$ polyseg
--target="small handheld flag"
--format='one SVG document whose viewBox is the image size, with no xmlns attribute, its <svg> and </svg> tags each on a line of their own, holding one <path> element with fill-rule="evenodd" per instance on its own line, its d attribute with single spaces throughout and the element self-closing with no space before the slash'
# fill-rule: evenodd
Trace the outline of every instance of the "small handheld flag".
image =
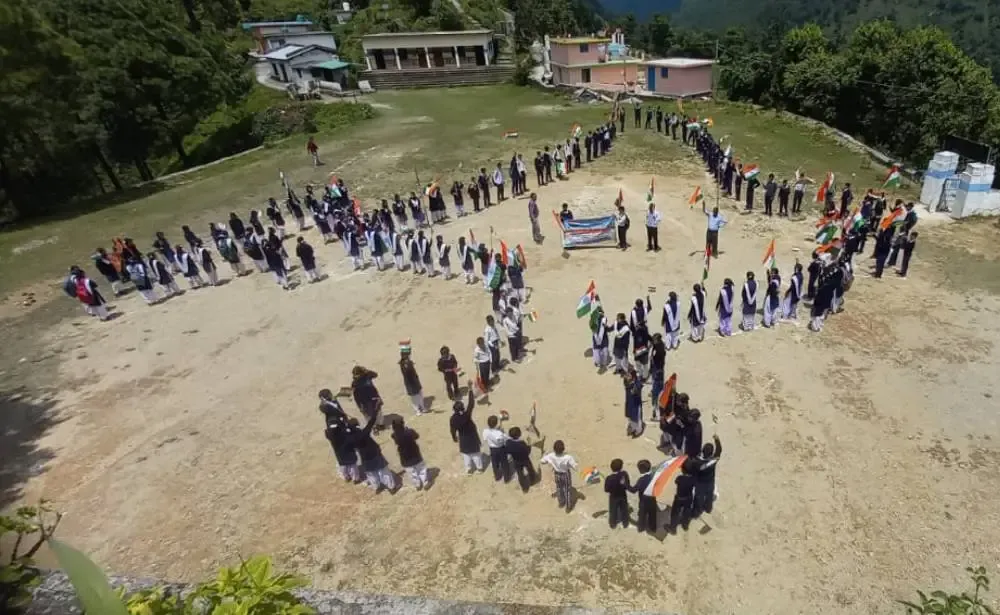
<svg viewBox="0 0 1000 615">
<path fill-rule="evenodd" d="M 523 270 L 527 270 L 528 267 L 524 251 L 521 245 L 519 243 L 516 247 L 516 258 L 518 266 Z"/>
<path fill-rule="evenodd" d="M 770 242 L 762 260 L 762 264 L 767 264 L 769 269 L 775 267 L 776 260 L 775 257 L 775 241 L 773 238 Z"/>
<path fill-rule="evenodd" d="M 711 244 L 707 244 L 705 251 L 705 259 L 702 280 L 703 285 L 706 280 L 707 280 L 709 273 L 711 257 L 712 253 L 711 248 Z"/>
<path fill-rule="evenodd" d="M 470 228 L 468 232 L 469 237 L 470 239 L 470 243 L 474 245 L 477 245 L 476 239 L 472 229 Z"/>
<path fill-rule="evenodd" d="M 529 319 L 533 322 L 537 322 L 539 320 L 539 316 L 536 310 L 531 310 L 528 315 Z"/>
<path fill-rule="evenodd" d="M 583 470 L 582 477 L 583 481 L 587 484 L 598 484 L 602 477 L 600 471 L 595 467 L 590 467 Z"/>
<path fill-rule="evenodd" d="M 582 129 L 581 124 L 575 123 L 571 126 L 570 133 L 573 138 L 579 138 L 582 133 Z"/>
<path fill-rule="evenodd" d="M 399 349 L 401 353 L 411 353 L 411 340 L 409 339 L 399 341 Z"/>
<path fill-rule="evenodd" d="M 892 187 L 899 187 L 902 178 L 899 166 L 895 164 L 893 164 L 885 178 L 883 184 L 883 188 Z"/>
<path fill-rule="evenodd" d="M 760 171 L 758 165 L 754 164 L 750 164 L 745 166 L 743 170 L 744 179 L 749 180 L 759 175 Z"/>
<path fill-rule="evenodd" d="M 697 186 L 689 198 L 689 207 L 692 208 L 698 202 L 702 201 L 703 197 L 701 186 Z"/>
<path fill-rule="evenodd" d="M 821 203 L 825 202 L 827 198 L 827 194 L 833 189 L 835 177 L 832 172 L 828 172 L 826 178 L 817 191 L 816 198 L 816 202 Z"/>
<path fill-rule="evenodd" d="M 510 416 L 508 412 L 508 411 L 502 409 L 500 412 L 500 420 L 505 421 L 510 420 Z"/>
<path fill-rule="evenodd" d="M 655 195 L 655 177 L 651 177 L 649 187 L 647 194 L 647 202 L 652 203 L 654 199 Z"/>
<path fill-rule="evenodd" d="M 578 318 L 581 318 L 589 314 L 592 308 L 596 293 L 596 284 L 591 280 L 585 293 L 580 300 L 576 312 Z"/>
<path fill-rule="evenodd" d="M 673 373 L 667 380 L 664 385 L 664 387 L 658 399 L 658 404 L 661 409 L 665 409 L 670 400 L 672 394 L 676 386 L 677 378 L 676 373 Z"/>
<path fill-rule="evenodd" d="M 501 263 L 505 266 L 509 266 L 510 262 L 509 253 L 507 246 L 503 240 L 500 240 L 499 244 L 500 244 L 499 250 L 500 258 Z"/>
</svg>

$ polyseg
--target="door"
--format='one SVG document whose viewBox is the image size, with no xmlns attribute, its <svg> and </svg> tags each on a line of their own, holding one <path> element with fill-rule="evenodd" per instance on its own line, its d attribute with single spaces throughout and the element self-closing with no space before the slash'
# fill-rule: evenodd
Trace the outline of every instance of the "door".
<svg viewBox="0 0 1000 615">
<path fill-rule="evenodd" d="M 436 49 L 432 51 L 433 61 L 433 65 L 436 67 L 443 67 L 445 64 L 444 60 L 443 53 L 440 49 Z"/>
<path fill-rule="evenodd" d="M 486 64 L 485 54 L 483 46 L 477 46 L 475 48 L 476 66 L 482 66 Z"/>
<path fill-rule="evenodd" d="M 429 67 L 429 62 L 427 54 L 424 49 L 419 49 L 417 50 L 419 66 L 420 68 Z"/>
<path fill-rule="evenodd" d="M 647 80 L 646 89 L 649 91 L 655 91 L 655 87 L 656 69 L 652 65 L 647 68 Z"/>
<path fill-rule="evenodd" d="M 382 70 L 386 69 L 385 57 L 382 50 L 374 50 L 373 55 L 375 62 L 375 66 L 377 70 Z"/>
<path fill-rule="evenodd" d="M 581 79 L 582 83 L 591 83 L 591 68 L 585 68 L 581 70 Z"/>
</svg>

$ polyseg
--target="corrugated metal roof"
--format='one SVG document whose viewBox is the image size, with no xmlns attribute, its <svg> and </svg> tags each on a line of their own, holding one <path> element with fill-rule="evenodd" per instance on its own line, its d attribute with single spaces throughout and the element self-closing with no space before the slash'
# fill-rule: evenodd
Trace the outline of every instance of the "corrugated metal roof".
<svg viewBox="0 0 1000 615">
<path fill-rule="evenodd" d="M 310 21 L 273 21 L 269 22 L 244 22 L 241 27 L 246 30 L 256 27 L 264 27 L 287 26 L 300 25 L 309 26 L 314 23 Z"/>
<path fill-rule="evenodd" d="M 311 46 L 291 45 L 287 45 L 263 55 L 262 57 L 269 60 L 287 60 Z"/>
<path fill-rule="evenodd" d="M 328 61 L 313 65 L 314 68 L 318 68 L 332 70 L 337 70 L 345 68 L 349 66 L 350 64 L 341 60 L 334 59 Z"/>
<path fill-rule="evenodd" d="M 692 68 L 696 67 L 709 66 L 714 64 L 714 60 L 686 58 L 668 58 L 664 59 L 649 60 L 644 63 L 647 65 L 671 68 Z"/>
</svg>

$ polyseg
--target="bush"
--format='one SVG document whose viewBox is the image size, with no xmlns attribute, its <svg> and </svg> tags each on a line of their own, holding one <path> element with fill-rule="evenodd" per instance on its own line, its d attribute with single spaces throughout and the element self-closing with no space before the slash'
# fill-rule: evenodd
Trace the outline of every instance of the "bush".
<svg viewBox="0 0 1000 615">
<path fill-rule="evenodd" d="M 40 570 L 34 566 L 33 557 L 44 542 L 55 530 L 61 518 L 61 513 L 54 513 L 44 500 L 34 507 L 20 507 L 11 516 L 0 516 L 0 544 L 12 545 L 9 556 L 0 566 L 0 613 L 19 613 L 30 601 L 33 589 L 40 581 Z"/>
<path fill-rule="evenodd" d="M 971 595 L 966 592 L 959 594 L 949 594 L 943 591 L 934 591 L 929 596 L 923 592 L 918 591 L 919 603 L 907 601 L 900 601 L 906 608 L 908 614 L 919 615 L 994 615 L 995 611 L 987 604 L 981 595 L 989 591 L 990 584 L 985 567 L 971 568 L 966 569 L 969 574 L 974 586 L 974 591 Z"/>
<path fill-rule="evenodd" d="M 517 58 L 512 78 L 513 84 L 521 86 L 529 85 L 531 71 L 535 66 L 533 61 L 529 55 L 524 55 Z"/>
<path fill-rule="evenodd" d="M 256 115 L 253 124 L 253 133 L 263 143 L 279 140 L 295 134 L 303 134 L 329 132 L 374 117 L 374 109 L 368 104 L 343 102 L 324 104 L 305 102 L 290 102 L 284 105 L 272 107 Z"/>
</svg>

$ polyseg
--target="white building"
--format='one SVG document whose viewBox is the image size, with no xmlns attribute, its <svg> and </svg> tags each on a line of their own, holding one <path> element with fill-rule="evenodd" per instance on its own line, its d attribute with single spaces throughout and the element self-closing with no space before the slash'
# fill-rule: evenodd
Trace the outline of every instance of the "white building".
<svg viewBox="0 0 1000 615">
<path fill-rule="evenodd" d="M 334 49 L 317 45 L 298 45 L 290 44 L 262 55 L 261 60 L 268 63 L 271 68 L 271 77 L 279 82 L 288 83 L 296 83 L 314 79 L 313 68 L 322 65 L 331 66 L 331 61 L 339 61 Z M 346 62 L 342 68 L 346 68 Z"/>
<path fill-rule="evenodd" d="M 264 47 L 263 52 L 265 54 L 288 45 L 305 46 L 313 45 L 337 51 L 334 35 L 330 32 L 318 31 L 306 31 L 308 32 L 288 33 L 277 32 L 263 35 L 262 39 Z"/>
</svg>

